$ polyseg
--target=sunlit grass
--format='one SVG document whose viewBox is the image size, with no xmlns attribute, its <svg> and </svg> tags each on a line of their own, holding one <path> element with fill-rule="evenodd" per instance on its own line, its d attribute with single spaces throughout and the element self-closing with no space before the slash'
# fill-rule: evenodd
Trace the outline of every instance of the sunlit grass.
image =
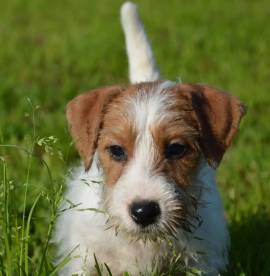
<svg viewBox="0 0 270 276">
<path fill-rule="evenodd" d="M 123 37 L 119 21 L 119 8 L 122 1 L 97 0 L 33 1 L 11 0 L 1 2 L 0 19 L 0 168 L 0 275 L 54 275 L 71 258 L 67 255 L 58 265 L 55 261 L 54 249 L 50 242 L 53 228 L 64 187 L 64 180 L 70 166 L 78 159 L 67 130 L 64 113 L 66 103 L 80 92 L 104 85 L 127 82 L 127 66 Z M 184 81 L 209 83 L 231 92 L 247 104 L 248 112 L 243 121 L 239 134 L 232 147 L 227 153 L 219 170 L 218 177 L 232 236 L 231 259 L 228 275 L 270 275 L 270 240 L 268 232 L 270 228 L 270 149 L 269 145 L 270 137 L 270 93 L 270 29 L 269 4 L 267 0 L 255 1 L 250 0 L 208 1 L 163 1 L 145 0 L 139 1 L 141 13 L 153 45 L 157 60 L 164 78 L 175 79 L 179 77 Z"/>
</svg>

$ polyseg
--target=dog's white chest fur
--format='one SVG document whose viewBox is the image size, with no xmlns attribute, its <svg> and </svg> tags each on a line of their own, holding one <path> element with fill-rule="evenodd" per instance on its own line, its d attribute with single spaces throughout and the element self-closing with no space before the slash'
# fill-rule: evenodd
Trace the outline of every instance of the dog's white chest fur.
<svg viewBox="0 0 270 276">
<path fill-rule="evenodd" d="M 70 252 L 73 248 L 76 248 L 71 262 L 66 266 L 61 275 L 71 275 L 75 273 L 86 275 L 94 273 L 95 270 L 94 253 L 101 264 L 106 263 L 110 268 L 114 275 L 119 275 L 127 270 L 132 275 L 138 275 L 140 272 L 147 273 L 169 261 L 170 263 L 169 254 L 173 248 L 165 242 L 157 243 L 138 241 L 131 241 L 127 235 L 120 233 L 116 234 L 114 229 L 107 229 L 107 215 L 97 211 L 103 208 L 102 188 L 103 190 L 102 177 L 98 171 L 97 167 L 94 163 L 90 172 L 85 172 L 83 167 L 77 169 L 68 185 L 68 189 L 65 197 L 69 202 L 64 203 L 62 208 L 70 208 L 70 202 L 78 206 L 62 213 L 58 221 L 56 232 L 56 241 L 60 244 L 59 251 L 60 255 L 64 256 Z M 228 234 L 221 201 L 216 186 L 214 175 L 214 171 L 204 163 L 201 167 L 197 176 L 200 182 L 203 187 L 201 197 L 202 204 L 198 209 L 202 222 L 199 228 L 193 233 L 186 233 L 179 231 L 174 246 L 179 252 L 183 252 L 186 263 L 203 270 L 209 274 L 217 274 L 219 270 L 224 269 L 227 263 Z M 168 259 L 164 258 L 168 253 Z"/>
</svg>

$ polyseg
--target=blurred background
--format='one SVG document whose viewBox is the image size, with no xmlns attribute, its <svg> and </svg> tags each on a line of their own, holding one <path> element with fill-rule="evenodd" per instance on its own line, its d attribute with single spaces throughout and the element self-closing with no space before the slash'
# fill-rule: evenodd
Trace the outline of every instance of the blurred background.
<svg viewBox="0 0 270 276">
<path fill-rule="evenodd" d="M 80 93 L 100 86 L 127 83 L 128 66 L 125 51 L 124 39 L 119 20 L 119 10 L 123 1 L 110 0 L 1 0 L 0 19 L 0 224 L 0 275 L 52 275 L 58 271 L 52 263 L 54 256 L 54 249 L 50 241 L 65 178 L 71 165 L 78 163 L 79 159 L 69 136 L 65 116 L 65 106 L 68 101 Z M 238 96 L 248 107 L 248 112 L 243 121 L 238 135 L 218 170 L 219 185 L 224 201 L 232 239 L 228 275 L 270 275 L 270 140 L 270 1 L 236 0 L 221 1 L 179 0 L 164 1 L 158 0 L 137 1 L 144 24 L 152 44 L 163 78 L 174 80 L 181 78 L 183 82 L 197 82 L 210 84 Z"/>
</svg>

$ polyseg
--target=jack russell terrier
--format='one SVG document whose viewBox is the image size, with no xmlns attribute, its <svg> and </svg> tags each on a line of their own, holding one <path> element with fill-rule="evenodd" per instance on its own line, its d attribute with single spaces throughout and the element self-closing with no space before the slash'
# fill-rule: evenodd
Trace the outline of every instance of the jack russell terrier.
<svg viewBox="0 0 270 276">
<path fill-rule="evenodd" d="M 130 86 L 106 86 L 78 96 L 67 105 L 66 112 L 71 134 L 84 165 L 75 171 L 72 180 L 69 181 L 64 203 L 61 208 L 66 210 L 58 219 L 55 238 L 59 246 L 59 256 L 64 256 L 72 251 L 72 259 L 61 271 L 60 275 L 96 275 L 96 262 L 101 263 L 105 274 L 120 275 L 127 271 L 132 275 L 145 275 L 166 272 L 173 260 L 182 263 L 183 272 L 195 268 L 208 275 L 216 275 L 225 269 L 228 262 L 229 237 L 222 202 L 215 182 L 215 171 L 238 129 L 241 118 L 245 112 L 244 106 L 238 99 L 210 86 L 201 84 L 177 83 L 161 79 L 152 54 L 151 48 L 134 4 L 127 2 L 121 7 L 121 20 L 125 35 L 129 64 Z M 176 271 L 174 275 L 182 274 Z"/>
</svg>

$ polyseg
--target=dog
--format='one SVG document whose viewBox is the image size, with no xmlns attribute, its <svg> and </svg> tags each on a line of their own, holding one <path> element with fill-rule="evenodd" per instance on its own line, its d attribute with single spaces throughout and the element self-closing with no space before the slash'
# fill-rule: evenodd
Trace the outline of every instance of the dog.
<svg viewBox="0 0 270 276">
<path fill-rule="evenodd" d="M 245 107 L 238 99 L 208 85 L 179 83 L 161 80 L 150 45 L 134 4 L 127 2 L 121 7 L 121 20 L 125 35 L 129 64 L 129 77 L 132 84 L 125 86 L 109 86 L 97 89 L 78 96 L 67 105 L 66 114 L 72 137 L 83 162 L 82 166 L 74 171 L 72 179 L 68 183 L 68 188 L 61 209 L 61 215 L 57 220 L 55 239 L 58 244 L 58 254 L 63 257 L 70 254 L 71 260 L 59 274 L 64 275 L 96 275 L 97 262 L 104 268 L 103 273 L 118 275 L 128 272 L 132 275 L 146 275 L 154 271 L 158 273 L 164 272 L 174 259 L 181 260 L 185 271 L 196 268 L 206 275 L 216 275 L 225 270 L 228 263 L 229 236 L 222 203 L 215 181 L 215 171 L 238 129 L 240 121 L 245 112 Z"/>
</svg>

